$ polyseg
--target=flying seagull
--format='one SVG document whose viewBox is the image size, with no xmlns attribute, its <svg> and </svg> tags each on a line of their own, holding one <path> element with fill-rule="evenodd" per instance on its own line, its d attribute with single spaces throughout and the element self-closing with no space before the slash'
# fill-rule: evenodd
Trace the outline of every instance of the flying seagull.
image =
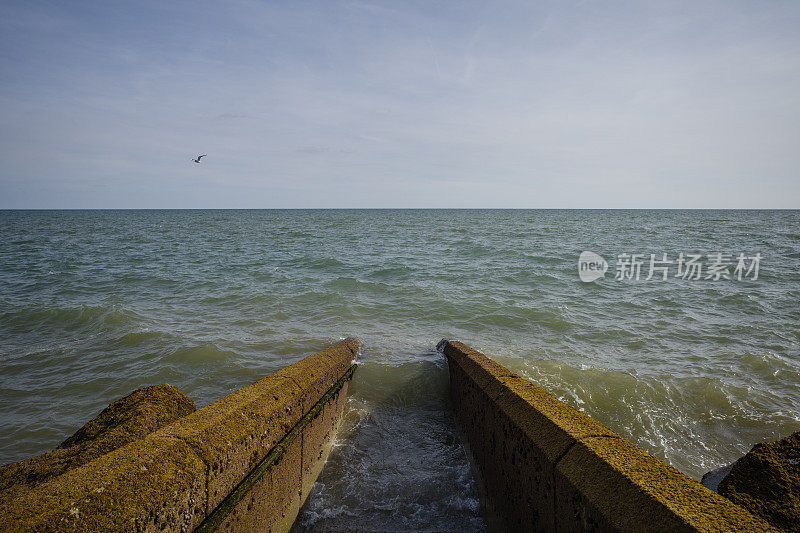
<svg viewBox="0 0 800 533">
<path fill-rule="evenodd" d="M 200 163 L 201 162 L 200 159 L 208 154 L 201 154 L 203 155 L 198 155 L 196 159 L 194 159 L 192 160 L 196 163 Z"/>
</svg>

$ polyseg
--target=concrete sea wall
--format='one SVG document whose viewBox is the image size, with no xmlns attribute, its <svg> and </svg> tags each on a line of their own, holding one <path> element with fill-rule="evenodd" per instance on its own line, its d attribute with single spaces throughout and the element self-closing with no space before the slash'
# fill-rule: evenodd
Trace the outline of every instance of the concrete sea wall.
<svg viewBox="0 0 800 533">
<path fill-rule="evenodd" d="M 709 490 L 589 417 L 566 404 L 477 351 L 459 342 L 443 340 L 438 347 L 448 360 L 453 405 L 470 447 L 492 508 L 503 530 L 514 531 L 772 531 L 770 525 L 732 502 Z"/>
<path fill-rule="evenodd" d="M 342 413 L 360 341 L 350 338 L 281 370 L 149 434 L 27 490 L 17 492 L 0 504 L 0 522 L 4 531 L 266 531 L 288 531 L 322 466 Z"/>
</svg>

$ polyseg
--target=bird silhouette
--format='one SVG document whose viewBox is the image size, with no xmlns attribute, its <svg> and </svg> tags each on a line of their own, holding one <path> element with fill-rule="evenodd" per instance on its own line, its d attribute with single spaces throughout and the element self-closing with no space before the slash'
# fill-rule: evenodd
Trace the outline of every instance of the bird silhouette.
<svg viewBox="0 0 800 533">
<path fill-rule="evenodd" d="M 202 162 L 200 160 L 200 159 L 208 154 L 201 154 L 203 155 L 198 155 L 196 159 L 193 159 L 193 162 L 198 163 Z"/>
</svg>

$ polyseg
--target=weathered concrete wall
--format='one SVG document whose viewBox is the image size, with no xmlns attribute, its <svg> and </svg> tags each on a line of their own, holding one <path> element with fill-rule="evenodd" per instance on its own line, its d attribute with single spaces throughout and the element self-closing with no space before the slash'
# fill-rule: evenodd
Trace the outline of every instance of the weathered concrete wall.
<svg viewBox="0 0 800 533">
<path fill-rule="evenodd" d="M 116 449 L 4 502 L 0 509 L 0 521 L 5 531 L 193 531 L 212 515 L 221 529 L 263 531 L 288 530 L 322 464 L 342 411 L 351 367 L 362 343 L 355 339 L 348 339 L 304 359 L 144 437 Z M 249 490 L 233 501 L 225 497 L 249 482 Z M 336 394 L 327 394 L 335 384 L 340 387 Z M 262 475 L 247 478 L 255 468 Z M 219 506 L 224 512 L 213 513 Z"/>
<path fill-rule="evenodd" d="M 456 341 L 442 341 L 438 347 L 448 359 L 453 404 L 481 475 L 492 507 L 507 530 L 548 531 L 769 531 L 771 526 L 744 509 L 716 494 L 618 435 L 593 419 L 571 407 L 470 347 Z"/>
<path fill-rule="evenodd" d="M 95 459 L 131 442 L 141 439 L 158 430 L 195 411 L 194 402 L 179 390 L 167 384 L 142 387 L 128 395 L 113 402 L 98 415 L 87 423 L 55 449 L 46 453 L 4 466 L 0 466 L 0 506 L 15 498 L 15 494 L 19 494 Z"/>
</svg>

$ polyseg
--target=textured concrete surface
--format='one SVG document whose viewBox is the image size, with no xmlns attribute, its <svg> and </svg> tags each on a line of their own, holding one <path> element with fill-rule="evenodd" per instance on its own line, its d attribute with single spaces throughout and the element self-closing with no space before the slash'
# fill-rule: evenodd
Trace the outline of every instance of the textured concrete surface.
<svg viewBox="0 0 800 533">
<path fill-rule="evenodd" d="M 244 531 L 289 531 L 299 511 L 321 471 L 327 457 L 340 422 L 348 392 L 348 385 L 346 381 L 343 386 L 329 401 L 325 402 L 319 414 L 311 420 L 295 438 L 284 445 L 284 454 L 253 485 L 245 499 L 238 503 L 219 525 L 218 531 L 234 533 Z"/>
<path fill-rule="evenodd" d="M 132 393 L 113 402 L 55 449 L 44 454 L 0 467 L 0 502 L 16 493 L 24 491 L 89 462 L 122 446 L 147 435 L 195 411 L 194 402 L 176 388 L 166 384 L 138 388 Z"/>
<path fill-rule="evenodd" d="M 492 507 L 507 531 L 773 531 L 768 523 L 706 488 L 618 435 L 593 419 L 571 407 L 470 347 L 455 341 L 442 341 L 438 348 L 448 359 L 453 405 L 470 446 Z"/>
<path fill-rule="evenodd" d="M 789 531 L 800 532 L 800 431 L 774 442 L 758 442 L 748 453 L 731 466 L 730 471 L 721 481 L 718 488 L 720 494 L 764 518 L 777 527 Z"/>
<path fill-rule="evenodd" d="M 256 382 L 141 438 L 132 441 L 20 493 L 0 507 L 0 522 L 6 531 L 190 531 L 199 525 L 272 449 L 350 368 L 361 346 L 357 339 L 347 339 Z M 240 521 L 238 531 L 259 530 L 277 514 L 283 519 L 276 528 L 287 529 L 299 508 L 303 475 L 303 436 L 288 446 L 271 476 L 273 488 L 249 503 L 268 519 L 256 522 Z M 315 429 L 307 445 L 318 457 L 318 444 L 312 440 L 332 433 Z M 332 403 L 344 400 L 345 390 Z M 333 420 L 333 408 L 327 411 Z"/>
</svg>

